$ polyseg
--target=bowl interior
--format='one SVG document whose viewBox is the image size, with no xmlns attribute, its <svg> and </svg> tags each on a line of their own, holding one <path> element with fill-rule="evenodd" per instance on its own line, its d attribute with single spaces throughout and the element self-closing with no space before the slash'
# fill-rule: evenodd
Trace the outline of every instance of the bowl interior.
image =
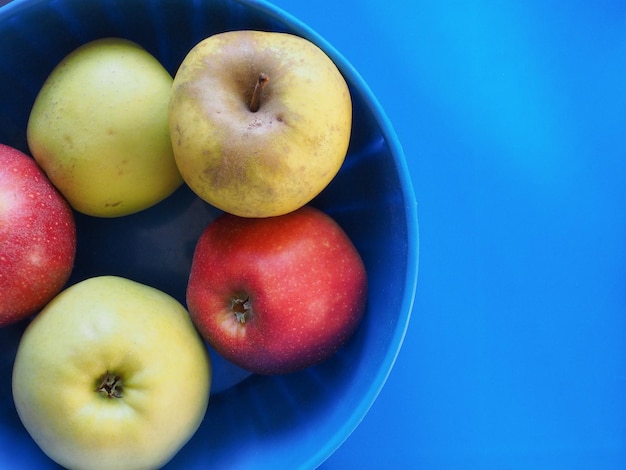
<svg viewBox="0 0 626 470">
<path fill-rule="evenodd" d="M 402 342 L 412 307 L 417 271 L 417 220 L 413 192 L 401 148 L 391 127 L 370 90 L 345 59 L 313 31 L 288 14 L 262 2 L 248 0 L 16 0 L 0 11 L 0 142 L 28 152 L 25 132 L 30 108 L 46 77 L 60 60 L 79 45 L 99 37 L 120 36 L 137 42 L 158 58 L 173 76 L 186 53 L 198 42 L 213 33 L 238 29 L 254 29 L 291 32 L 314 41 L 334 59 L 350 85 L 354 108 L 353 131 L 348 156 L 338 176 L 312 204 L 333 216 L 348 233 L 363 257 L 368 273 L 370 290 L 366 315 L 353 339 L 329 361 L 298 373 L 278 377 L 252 376 L 213 355 L 215 377 L 209 409 L 200 429 L 167 468 L 205 468 L 208 462 L 219 468 L 289 468 L 318 466 L 344 441 L 365 415 L 386 380 Z M 201 231 L 220 212 L 197 198 L 185 185 L 170 198 L 141 213 L 117 219 L 99 219 L 77 214 L 78 247 L 76 265 L 70 283 L 101 274 L 116 274 L 159 288 L 185 303 L 185 289 L 195 243 Z M 16 415 L 11 394 L 11 369 L 19 339 L 25 326 L 24 322 L 0 330 L 0 468 L 55 468 L 30 439 Z"/>
</svg>

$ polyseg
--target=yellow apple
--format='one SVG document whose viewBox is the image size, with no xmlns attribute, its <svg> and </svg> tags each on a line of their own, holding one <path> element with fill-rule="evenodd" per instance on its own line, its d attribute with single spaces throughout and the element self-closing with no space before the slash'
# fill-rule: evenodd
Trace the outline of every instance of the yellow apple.
<svg viewBox="0 0 626 470">
<path fill-rule="evenodd" d="M 352 104 L 348 86 L 335 64 L 321 49 L 306 39 L 286 33 L 242 30 L 216 34 L 201 41 L 187 54 L 175 75 L 170 101 L 169 117 L 170 133 L 176 161 L 183 178 L 192 190 L 203 199 L 222 210 L 242 217 L 265 217 L 285 214 L 305 205 L 323 190 L 338 172 L 345 158 L 351 134 Z"/>
<path fill-rule="evenodd" d="M 185 308 L 168 294 L 121 277 L 103 276 L 88 279 L 63 290 L 29 325 L 20 342 L 13 370 L 13 396 L 20 419 L 34 440 L 49 457 L 64 467 L 72 469 L 122 469 L 159 468 L 173 456 L 196 431 L 205 414 L 210 391 L 211 367 L 206 348 L 195 329 Z"/>
<path fill-rule="evenodd" d="M 27 126 L 27 135 L 30 151 L 53 183 L 76 210 L 92 216 L 113 217 L 134 213 L 156 204 L 174 192 L 183 183 L 174 159 L 168 128 L 168 104 L 173 78 L 154 56 L 135 43 L 119 38 L 106 38 L 89 42 L 70 53 L 50 74 L 36 98 Z"/>
</svg>

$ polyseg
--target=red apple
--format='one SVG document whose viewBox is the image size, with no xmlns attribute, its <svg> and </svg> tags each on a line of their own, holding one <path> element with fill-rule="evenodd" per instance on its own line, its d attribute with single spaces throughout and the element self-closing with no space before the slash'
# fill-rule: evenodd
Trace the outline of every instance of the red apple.
<svg viewBox="0 0 626 470">
<path fill-rule="evenodd" d="M 8 325 L 35 313 L 51 300 L 64 286 L 72 272 L 76 248 L 76 232 L 73 214 L 67 202 L 54 187 L 43 172 L 32 158 L 16 149 L 0 143 L 0 326 Z"/>
<path fill-rule="evenodd" d="M 255 373 L 271 375 L 293 372 L 324 361 L 336 352 L 354 332 L 364 312 L 367 292 L 367 276 L 362 259 L 347 235 L 333 219 L 318 209 L 305 206 L 296 211 L 280 216 L 268 218 L 244 218 L 226 213 L 214 220 L 203 232 L 195 249 L 187 292 L 187 303 L 193 321 L 204 338 L 224 358 L 241 367 Z"/>
</svg>

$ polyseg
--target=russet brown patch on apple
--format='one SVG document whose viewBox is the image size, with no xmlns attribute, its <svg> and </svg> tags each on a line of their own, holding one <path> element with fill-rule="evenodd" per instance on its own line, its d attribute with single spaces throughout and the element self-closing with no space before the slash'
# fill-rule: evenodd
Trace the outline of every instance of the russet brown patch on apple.
<svg viewBox="0 0 626 470">
<path fill-rule="evenodd" d="M 241 41 L 236 43 L 222 42 L 219 61 L 203 61 L 203 69 L 197 69 L 192 80 L 196 85 L 188 87 L 190 93 L 197 97 L 201 95 L 202 90 L 216 90 L 208 99 L 198 100 L 199 112 L 214 122 L 219 122 L 223 133 L 236 138 L 226 138 L 215 135 L 214 140 L 225 142 L 219 149 L 223 155 L 212 164 L 209 158 L 203 172 L 207 181 L 216 189 L 238 186 L 238 181 L 248 180 L 247 185 L 253 185 L 269 198 L 275 193 L 270 184 L 266 184 L 263 179 L 263 175 L 255 169 L 261 164 L 266 174 L 274 176 L 287 173 L 289 169 L 284 163 L 285 157 L 291 150 L 289 145 L 282 145 L 283 155 L 271 153 L 265 149 L 271 148 L 274 142 L 280 139 L 281 126 L 289 125 L 284 111 L 277 109 L 273 100 L 275 83 L 280 85 L 281 67 L 276 65 L 276 60 L 271 50 L 259 49 L 250 35 L 249 41 Z M 258 78 L 262 72 L 272 77 L 262 91 L 260 108 L 255 113 L 248 108 Z M 263 69 L 257 64 L 267 65 Z"/>
</svg>

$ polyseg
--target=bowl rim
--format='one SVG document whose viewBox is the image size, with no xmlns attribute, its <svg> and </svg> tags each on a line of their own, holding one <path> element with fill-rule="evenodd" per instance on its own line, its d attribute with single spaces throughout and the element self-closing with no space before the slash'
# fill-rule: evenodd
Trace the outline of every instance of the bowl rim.
<svg viewBox="0 0 626 470">
<path fill-rule="evenodd" d="M 404 212 L 407 234 L 406 246 L 408 259 L 404 281 L 404 293 L 400 306 L 400 315 L 390 342 L 394 346 L 388 348 L 375 375 L 373 376 L 369 387 L 357 403 L 352 403 L 352 410 L 347 420 L 332 433 L 329 440 L 302 463 L 307 467 L 316 468 L 333 454 L 349 437 L 365 417 L 381 392 L 391 372 L 402 347 L 413 311 L 417 288 L 419 257 L 419 233 L 417 203 L 412 180 L 404 152 L 397 135 L 385 111 L 367 83 L 360 74 L 344 56 L 319 33 L 289 12 L 273 4 L 268 0 L 229 0 L 234 3 L 256 10 L 276 21 L 287 25 L 292 32 L 313 42 L 333 60 L 349 83 L 353 84 L 362 93 L 379 128 L 390 150 L 396 168 L 404 203 Z M 0 4 L 0 17 L 8 17 L 21 11 L 49 1 L 47 0 L 12 0 L 5 4 Z"/>
</svg>

